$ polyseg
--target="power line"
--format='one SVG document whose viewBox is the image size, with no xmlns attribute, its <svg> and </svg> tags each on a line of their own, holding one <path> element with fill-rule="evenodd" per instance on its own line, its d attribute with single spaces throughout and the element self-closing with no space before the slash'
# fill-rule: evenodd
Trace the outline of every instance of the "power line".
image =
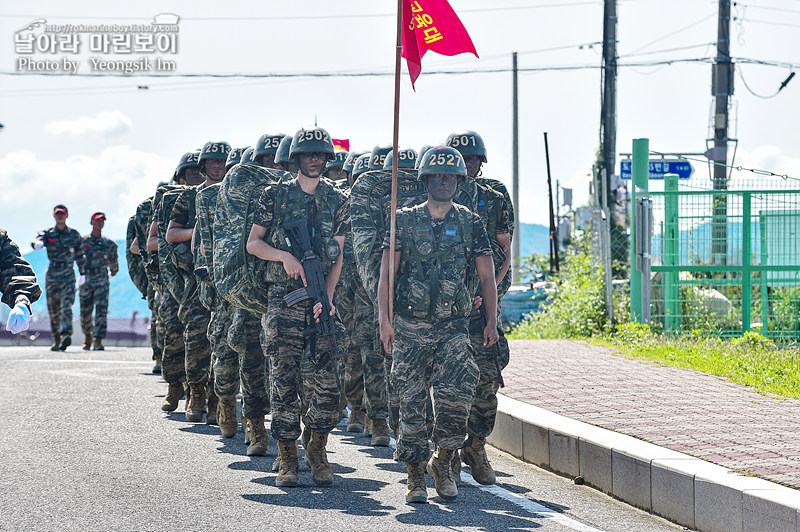
<svg viewBox="0 0 800 532">
<path fill-rule="evenodd" d="M 331 14 L 309 15 L 261 16 L 235 17 L 180 17 L 181 20 L 190 21 L 230 21 L 301 20 L 371 18 L 396 17 L 397 13 L 358 13 L 356 14 Z M 601 5 L 603 2 L 596 1 L 581 1 L 501 7 L 462 9 L 458 13 L 469 13 L 494 12 L 539 9 L 559 8 L 592 5 Z M 82 20 L 121 20 L 140 21 L 152 19 L 151 15 L 140 17 L 63 15 L 51 15 L 47 18 L 57 19 Z M 24 14 L 2 14 L 0 18 L 40 18 L 40 15 Z"/>
<path fill-rule="evenodd" d="M 664 35 L 642 46 L 631 52 L 629 55 L 632 55 L 650 46 L 667 38 L 675 35 L 698 25 L 715 16 L 716 16 L 716 12 L 713 12 L 708 15 L 696 21 L 674 31 Z"/>
<path fill-rule="evenodd" d="M 795 13 L 800 14 L 800 10 L 789 9 L 772 7 L 755 5 L 749 3 L 745 4 L 740 2 L 734 2 L 733 6 L 739 6 L 758 10 L 758 9 L 778 12 Z"/>
<path fill-rule="evenodd" d="M 646 52 L 625 54 L 618 56 L 618 59 L 630 57 L 634 56 L 651 55 L 662 53 L 692 49 L 702 47 L 714 46 L 717 43 L 711 42 L 707 43 L 702 43 L 672 48 L 653 51 Z"/>
<path fill-rule="evenodd" d="M 741 20 L 743 22 L 747 22 L 761 24 L 779 26 L 787 27 L 800 28 L 800 24 L 783 23 L 783 22 L 768 21 L 752 19 L 748 17 L 742 17 Z M 740 20 L 740 19 L 734 16 L 734 20 Z"/>
<path fill-rule="evenodd" d="M 774 93 L 770 95 L 761 95 L 753 91 L 748 84 L 743 75 L 741 67 L 737 69 L 737 71 L 741 80 L 742 80 L 743 84 L 748 91 L 754 96 L 761 99 L 770 99 L 778 95 L 780 88 Z"/>
<path fill-rule="evenodd" d="M 790 176 L 787 174 L 780 174 L 770 171 L 761 169 L 747 168 L 740 165 L 738 166 L 734 166 L 719 162 L 710 160 L 706 160 L 672 153 L 663 153 L 651 150 L 649 154 L 653 154 L 663 156 L 672 156 L 683 160 L 692 161 L 711 164 L 715 166 L 728 168 L 739 171 L 745 171 L 764 176 L 780 177 L 784 180 L 789 180 L 800 181 L 800 178 Z"/>
<path fill-rule="evenodd" d="M 800 68 L 800 63 L 793 63 L 776 61 L 766 60 L 761 60 L 745 58 L 732 58 L 734 62 L 752 64 L 768 66 L 781 67 L 791 69 L 796 69 Z"/>
</svg>

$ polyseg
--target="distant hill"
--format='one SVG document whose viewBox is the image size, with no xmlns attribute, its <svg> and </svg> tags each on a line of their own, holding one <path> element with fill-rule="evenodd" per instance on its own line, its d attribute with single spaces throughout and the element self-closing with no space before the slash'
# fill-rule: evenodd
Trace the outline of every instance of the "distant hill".
<svg viewBox="0 0 800 532">
<path fill-rule="evenodd" d="M 129 318 L 137 311 L 139 317 L 149 316 L 150 312 L 140 294 L 130 279 L 124 253 L 125 245 L 125 240 L 116 240 L 120 261 L 120 273 L 111 280 L 109 308 L 109 317 L 120 318 Z M 541 254 L 548 253 L 549 249 L 548 235 L 549 229 L 543 225 L 522 223 L 517 232 L 520 239 L 520 252 L 524 256 L 536 253 Z M 24 258 L 31 263 L 43 292 L 45 288 L 45 274 L 48 262 L 45 250 L 26 252 L 23 248 Z M 46 298 L 45 293 L 33 306 L 33 312 L 38 315 L 47 316 Z M 4 323 L 9 309 L 4 306 L 0 311 L 0 317 Z M 76 292 L 76 299 L 73 311 L 75 316 L 79 315 L 78 297 Z"/>
<path fill-rule="evenodd" d="M 130 278 L 128 272 L 127 262 L 125 258 L 125 240 L 117 240 L 120 270 L 118 274 L 111 280 L 108 317 L 127 318 L 132 316 L 134 312 L 138 312 L 138 317 L 149 316 L 150 312 L 145 301 L 141 298 L 141 294 L 136 288 Z M 27 253 L 21 248 L 25 259 L 30 262 L 36 274 L 38 282 L 43 292 L 42 296 L 32 307 L 34 314 L 46 316 L 47 312 L 45 289 L 45 275 L 48 263 L 47 256 L 45 250 L 35 251 L 31 250 Z M 79 316 L 79 300 L 76 287 L 76 297 L 73 309 L 74 316 Z M 0 312 L 3 317 L 7 315 L 8 308 L 4 308 Z M 75 270 L 76 280 L 78 275 L 76 266 Z"/>
</svg>

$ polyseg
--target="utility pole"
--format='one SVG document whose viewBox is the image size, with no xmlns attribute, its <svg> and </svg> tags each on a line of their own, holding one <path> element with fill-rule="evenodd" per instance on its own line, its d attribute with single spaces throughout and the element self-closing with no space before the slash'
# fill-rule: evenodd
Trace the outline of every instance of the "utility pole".
<svg viewBox="0 0 800 532">
<path fill-rule="evenodd" d="M 513 74 L 512 105 L 513 109 L 512 132 L 512 202 L 514 210 L 514 225 L 516 233 L 512 243 L 512 281 L 518 280 L 520 260 L 520 240 L 522 231 L 519 220 L 520 205 L 519 202 L 519 146 L 518 123 L 518 79 L 517 52 L 513 52 L 512 56 Z"/>
<path fill-rule="evenodd" d="M 733 95 L 734 79 L 734 67 L 730 55 L 730 38 L 731 4 L 730 0 L 719 0 L 719 8 L 717 54 L 712 70 L 712 94 L 715 99 L 713 123 L 714 131 L 714 147 L 711 159 L 715 163 L 712 175 L 713 191 L 727 191 L 727 152 L 729 137 L 729 99 Z M 725 265 L 727 261 L 727 196 L 723 194 L 714 195 L 713 206 L 712 233 L 712 262 L 717 265 Z"/>
<path fill-rule="evenodd" d="M 558 238 L 557 233 L 553 200 L 553 192 L 550 168 L 548 139 L 547 132 L 544 132 L 544 138 L 547 172 L 547 178 L 549 205 L 549 222 L 550 244 L 550 267 L 551 273 L 555 273 L 559 271 Z"/>
<path fill-rule="evenodd" d="M 616 29 L 617 25 L 616 0 L 605 0 L 604 15 L 602 75 L 602 83 L 603 87 L 601 117 L 601 164 L 604 192 L 609 199 L 609 205 L 615 201 L 614 192 L 611 187 L 615 166 L 616 138 L 616 93 L 617 71 L 617 44 Z"/>
</svg>

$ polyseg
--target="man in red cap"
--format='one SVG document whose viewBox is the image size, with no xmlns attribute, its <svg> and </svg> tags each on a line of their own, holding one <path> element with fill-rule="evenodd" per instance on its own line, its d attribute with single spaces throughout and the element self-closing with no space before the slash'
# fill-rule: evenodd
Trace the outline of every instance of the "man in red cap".
<svg viewBox="0 0 800 532">
<path fill-rule="evenodd" d="M 56 223 L 54 227 L 39 232 L 36 238 L 30 244 L 36 251 L 46 247 L 49 264 L 46 274 L 46 299 L 50 318 L 51 332 L 54 340 L 51 351 L 64 350 L 71 344 L 72 324 L 72 307 L 75 297 L 75 279 L 73 262 L 77 263 L 80 274 L 83 278 L 85 262 L 81 237 L 77 231 L 66 226 L 68 211 L 66 206 L 59 204 L 54 207 L 53 214 Z"/>
<path fill-rule="evenodd" d="M 106 336 L 110 278 L 116 275 L 119 270 L 117 246 L 112 240 L 102 236 L 102 231 L 106 218 L 105 214 L 101 212 L 95 212 L 91 217 L 90 221 L 92 229 L 91 233 L 82 237 L 82 246 L 86 259 L 85 276 L 82 275 L 79 284 L 81 326 L 85 336 L 83 350 L 105 350 L 101 340 Z M 93 310 L 95 315 L 93 324 L 92 317 Z"/>
</svg>

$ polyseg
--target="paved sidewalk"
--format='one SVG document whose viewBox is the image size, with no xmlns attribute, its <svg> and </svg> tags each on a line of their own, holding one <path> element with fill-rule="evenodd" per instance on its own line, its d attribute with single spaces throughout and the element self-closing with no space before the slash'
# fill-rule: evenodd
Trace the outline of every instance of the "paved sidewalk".
<svg viewBox="0 0 800 532">
<path fill-rule="evenodd" d="M 614 351 L 578 341 L 511 341 L 511 363 L 503 373 L 506 387 L 500 392 L 507 396 L 573 419 L 632 436 L 666 448 L 700 458 L 731 469 L 752 474 L 796 488 L 800 488 L 800 401 L 758 394 L 752 388 L 732 383 L 722 378 L 698 372 L 615 356 Z"/>
</svg>

